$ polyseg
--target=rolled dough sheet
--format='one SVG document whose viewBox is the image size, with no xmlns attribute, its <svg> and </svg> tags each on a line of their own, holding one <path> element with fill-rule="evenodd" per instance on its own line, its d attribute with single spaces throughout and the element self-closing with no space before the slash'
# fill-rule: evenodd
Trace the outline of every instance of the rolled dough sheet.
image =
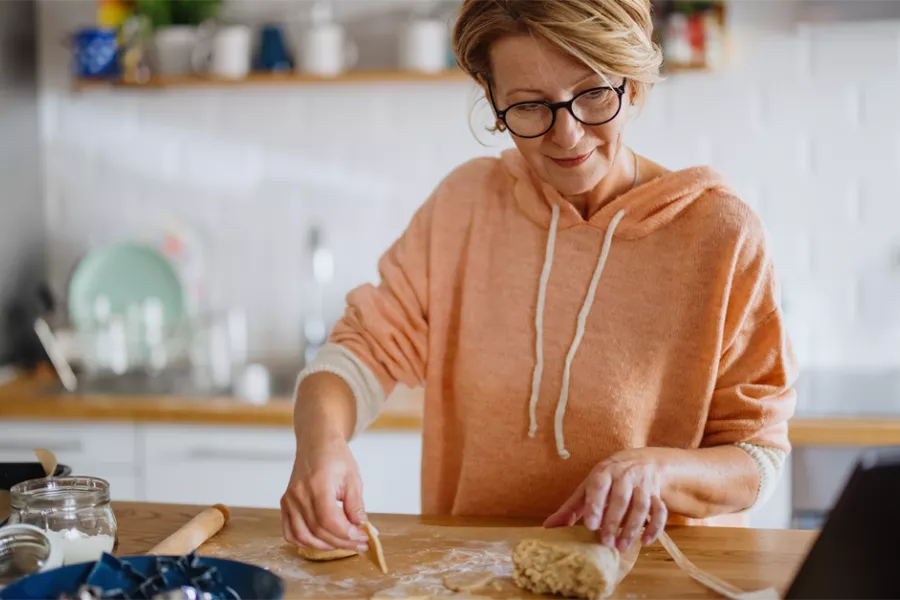
<svg viewBox="0 0 900 600">
<path fill-rule="evenodd" d="M 386 562 L 382 546 L 378 534 L 378 530 L 370 523 L 366 521 L 362 526 L 368 537 L 368 549 L 367 553 L 369 558 L 373 561 L 384 574 L 388 573 Z"/>
<path fill-rule="evenodd" d="M 484 588 L 494 580 L 494 574 L 487 572 L 465 572 L 449 574 L 444 577 L 444 585 L 450 590 L 456 592 L 471 592 L 480 590 Z"/>
<path fill-rule="evenodd" d="M 329 561 L 336 560 L 358 555 L 357 551 L 344 549 L 322 550 L 305 547 L 295 547 L 299 556 L 306 560 L 313 561 Z"/>
<path fill-rule="evenodd" d="M 593 542 L 529 539 L 523 539 L 516 546 L 513 553 L 514 579 L 519 587 L 538 594 L 558 594 L 563 596 L 596 600 L 608 597 L 632 567 L 639 551 L 639 543 L 635 544 L 636 548 L 630 549 L 625 560 L 618 551 Z"/>
</svg>

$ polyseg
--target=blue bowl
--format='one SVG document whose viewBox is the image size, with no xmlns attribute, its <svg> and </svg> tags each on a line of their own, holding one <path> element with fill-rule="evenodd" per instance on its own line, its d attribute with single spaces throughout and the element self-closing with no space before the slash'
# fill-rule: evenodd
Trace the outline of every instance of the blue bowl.
<svg viewBox="0 0 900 600">
<path fill-rule="evenodd" d="M 55 599 L 64 594 L 73 595 L 89 577 L 91 583 L 106 592 L 122 587 L 123 582 L 129 583 L 124 571 L 106 567 L 113 562 L 124 561 L 140 575 L 146 576 L 155 572 L 157 556 L 139 556 L 114 558 L 105 555 L 101 561 L 84 563 L 57 568 L 23 578 L 0 590 L 0 600 L 22 600 Z M 247 563 L 217 558 L 197 557 L 196 563 L 198 567 L 215 568 L 223 584 L 232 590 L 240 599 L 269 600 L 280 600 L 284 594 L 284 583 L 280 577 L 262 568 Z M 180 557 L 162 557 L 175 561 Z"/>
</svg>

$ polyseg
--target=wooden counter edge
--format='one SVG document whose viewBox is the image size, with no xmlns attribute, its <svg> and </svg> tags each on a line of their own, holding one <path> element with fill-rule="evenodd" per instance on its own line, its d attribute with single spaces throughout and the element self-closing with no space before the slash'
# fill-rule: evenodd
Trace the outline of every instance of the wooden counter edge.
<svg viewBox="0 0 900 600">
<path fill-rule="evenodd" d="M 42 395 L 41 387 L 54 378 L 45 371 L 39 370 L 36 375 L 19 378 L 0 387 L 0 419 L 114 422 L 131 422 L 222 425 L 257 427 L 291 427 L 293 419 L 291 399 L 281 398 L 259 405 L 227 398 L 187 398 L 140 396 L 127 397 Z M 789 423 L 789 438 L 793 446 L 883 446 L 900 445 L 900 415 L 882 418 L 834 417 L 823 418 L 795 417 Z M 369 428 L 378 431 L 421 431 L 423 418 L 419 411 L 408 409 L 399 411 L 388 408 Z"/>
</svg>

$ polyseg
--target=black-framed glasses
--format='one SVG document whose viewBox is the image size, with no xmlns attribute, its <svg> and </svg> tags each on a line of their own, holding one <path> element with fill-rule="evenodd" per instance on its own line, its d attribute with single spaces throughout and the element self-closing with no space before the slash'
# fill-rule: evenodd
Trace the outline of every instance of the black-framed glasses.
<svg viewBox="0 0 900 600">
<path fill-rule="evenodd" d="M 623 96 L 626 91 L 627 78 L 617 87 L 596 87 L 581 92 L 568 101 L 555 103 L 540 101 L 528 101 L 515 103 L 502 110 L 497 109 L 490 84 L 488 87 L 492 106 L 497 117 L 511 133 L 521 138 L 537 138 L 550 131 L 555 123 L 557 111 L 564 108 L 577 120 L 583 124 L 590 126 L 602 125 L 614 119 L 621 110 Z"/>
</svg>

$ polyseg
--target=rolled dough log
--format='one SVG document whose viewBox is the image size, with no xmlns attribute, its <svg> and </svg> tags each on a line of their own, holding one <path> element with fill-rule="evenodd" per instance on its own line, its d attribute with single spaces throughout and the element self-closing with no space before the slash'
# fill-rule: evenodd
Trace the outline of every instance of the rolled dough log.
<svg viewBox="0 0 900 600">
<path fill-rule="evenodd" d="M 538 594 L 557 594 L 569 597 L 597 600 L 608 597 L 630 570 L 636 560 L 639 543 L 628 551 L 629 556 L 624 559 L 618 551 L 593 542 L 555 540 L 523 539 L 516 546 L 513 553 L 514 579 L 519 587 Z"/>
<path fill-rule="evenodd" d="M 306 560 L 313 561 L 332 561 L 358 555 L 357 551 L 345 549 L 323 550 L 299 546 L 295 548 L 300 557 Z"/>
</svg>

